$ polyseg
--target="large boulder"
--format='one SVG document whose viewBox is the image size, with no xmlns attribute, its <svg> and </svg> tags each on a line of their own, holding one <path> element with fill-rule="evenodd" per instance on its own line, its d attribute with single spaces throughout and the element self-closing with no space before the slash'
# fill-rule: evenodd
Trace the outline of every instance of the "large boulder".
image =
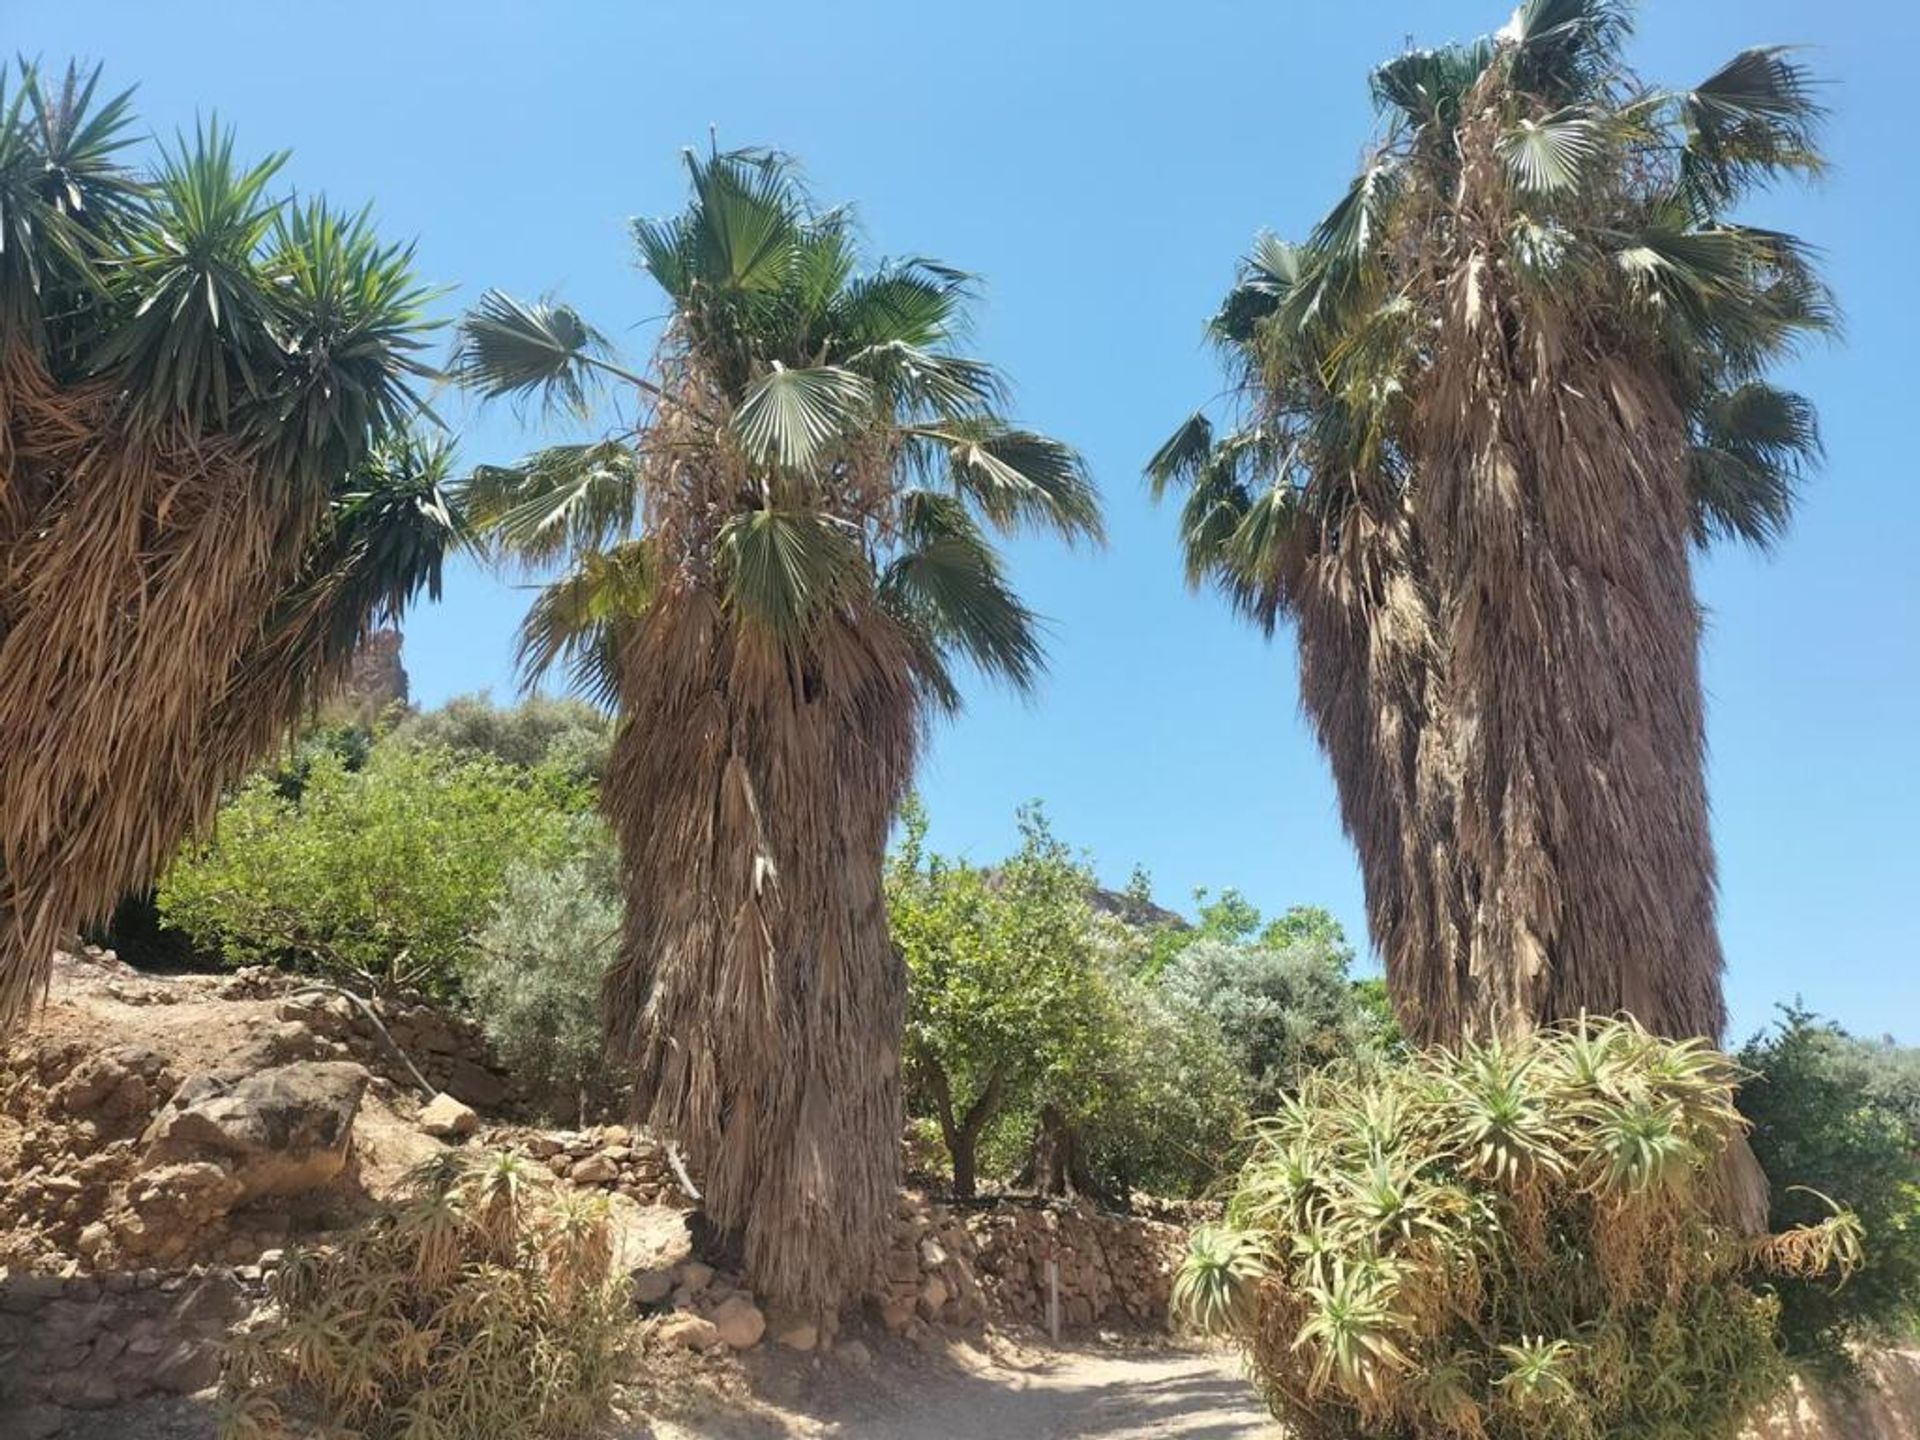
<svg viewBox="0 0 1920 1440">
<path fill-rule="evenodd" d="M 347 1061 L 308 1062 L 280 1066 L 234 1079 L 219 1075 L 201 1075 L 187 1081 L 146 1131 L 146 1168 L 190 1161 L 209 1161 L 228 1170 L 239 1187 L 238 1204 L 265 1197 L 299 1194 L 326 1185 L 344 1169 L 351 1148 L 353 1123 L 370 1077 L 365 1067 Z"/>
</svg>

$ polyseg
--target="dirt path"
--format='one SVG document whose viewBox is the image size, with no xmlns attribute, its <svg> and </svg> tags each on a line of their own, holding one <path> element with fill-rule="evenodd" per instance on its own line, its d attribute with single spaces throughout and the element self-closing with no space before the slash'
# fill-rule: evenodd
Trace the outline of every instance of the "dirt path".
<svg viewBox="0 0 1920 1440">
<path fill-rule="evenodd" d="M 1215 1353 L 1101 1348 L 1073 1350 L 1029 1362 L 895 1369 L 883 1364 L 867 1374 L 823 1373 L 786 1387 L 762 1384 L 755 1402 L 656 1420 L 631 1440 L 916 1440 L 1277 1440 L 1281 1433 L 1272 1423 L 1231 1356 Z M 774 1399 L 783 1387 L 801 1392 Z"/>
</svg>

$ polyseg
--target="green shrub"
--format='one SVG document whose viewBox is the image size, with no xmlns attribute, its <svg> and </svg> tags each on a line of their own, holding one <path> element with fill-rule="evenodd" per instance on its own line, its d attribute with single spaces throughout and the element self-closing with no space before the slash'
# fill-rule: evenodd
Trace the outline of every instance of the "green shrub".
<svg viewBox="0 0 1920 1440">
<path fill-rule="evenodd" d="M 1107 1014 L 1092 1046 L 1073 1067 L 1054 1075 L 1047 1091 L 1061 1113 L 1078 1127 L 1088 1179 L 1097 1190 L 1123 1198 L 1136 1188 L 1157 1195 L 1200 1196 L 1231 1172 L 1240 1152 L 1248 1116 L 1245 1082 L 1237 1059 L 1212 1018 L 1178 996 L 1122 975 L 1105 976 Z"/>
<path fill-rule="evenodd" d="M 205 950 L 216 950 L 232 963 L 281 963 L 369 986 L 408 985 L 442 995 L 454 990 L 473 935 L 491 920 L 511 863 L 555 864 L 577 843 L 576 819 L 588 802 L 584 790 L 543 772 L 528 772 L 495 760 L 382 742 L 358 770 L 329 750 L 314 754 L 297 801 L 284 798 L 273 775 L 256 776 L 221 810 L 212 837 L 178 857 L 158 888 L 160 915 Z"/>
<path fill-rule="evenodd" d="M 517 864 L 508 872 L 504 896 L 492 921 L 478 934 L 465 974 L 467 996 L 497 1055 L 515 1074 L 544 1092 L 554 1106 L 579 1111 L 610 1098 L 600 1015 L 600 985 L 618 945 L 622 913 L 615 842 L 603 822 L 583 817 L 586 834 L 577 853 L 553 867 Z"/>
<path fill-rule="evenodd" d="M 614 726 L 611 716 L 583 700 L 532 695 L 511 706 L 498 706 L 485 692 L 453 698 L 437 708 L 408 717 L 393 731 L 393 739 L 401 744 L 449 750 L 458 755 L 489 757 L 527 770 L 545 769 L 596 786 L 604 774 Z"/>
<path fill-rule="evenodd" d="M 337 1248 L 292 1251 L 272 1279 L 272 1310 L 230 1342 L 218 1411 L 219 1440 L 267 1440 L 314 1432 L 311 1421 L 368 1440 L 552 1440 L 594 1434 L 604 1420 L 629 1332 L 630 1298 L 625 1277 L 611 1273 L 611 1237 L 605 1197 L 555 1189 L 544 1172 L 518 1156 L 450 1150 L 414 1172 L 401 1203 L 351 1232 Z"/>
<path fill-rule="evenodd" d="M 1831 1199 L 1858 1214 L 1864 1228 L 1864 1262 L 1844 1287 L 1819 1279 L 1782 1278 L 1777 1282 L 1787 1351 L 1795 1359 L 1828 1370 L 1848 1369 L 1848 1344 L 1863 1339 L 1912 1337 L 1920 1327 L 1920 1050 L 1859 1038 L 1796 1007 L 1787 1007 L 1778 1027 L 1749 1041 L 1739 1059 L 1752 1076 L 1739 1090 L 1738 1104 L 1752 1125 L 1751 1144 L 1771 1183 L 1771 1223 L 1775 1229 L 1818 1221 Z"/>
<path fill-rule="evenodd" d="M 1247 1081 L 1253 1113 L 1271 1114 L 1312 1070 L 1338 1059 L 1380 1053 L 1387 1042 L 1380 1016 L 1348 974 L 1352 953 L 1335 925 L 1331 933 L 1291 937 L 1273 929 L 1258 942 L 1205 936 L 1184 947 L 1166 968 L 1161 981 L 1167 990 L 1217 1024 Z"/>
<path fill-rule="evenodd" d="M 1273 1409 L 1301 1440 L 1662 1440 L 1730 1438 L 1783 1377 L 1775 1329 L 1776 1303 L 1751 1283 L 1755 1270 L 1788 1266 L 1804 1274 L 1849 1261 L 1857 1232 L 1848 1218 L 1755 1244 L 1714 1221 L 1712 1176 L 1741 1122 L 1733 1104 L 1734 1067 L 1701 1043 L 1660 1041 L 1625 1023 L 1607 1021 L 1454 1054 L 1435 1052 L 1370 1067 L 1339 1065 L 1314 1073 L 1263 1127 L 1228 1209 L 1229 1230 L 1202 1235 L 1178 1283 L 1189 1314 L 1238 1338 Z"/>
</svg>

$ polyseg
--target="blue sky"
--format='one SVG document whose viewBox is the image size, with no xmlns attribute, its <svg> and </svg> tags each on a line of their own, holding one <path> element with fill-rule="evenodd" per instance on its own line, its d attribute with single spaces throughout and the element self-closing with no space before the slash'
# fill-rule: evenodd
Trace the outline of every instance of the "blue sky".
<svg viewBox="0 0 1920 1440">
<path fill-rule="evenodd" d="M 1377 0 L 1368 4 L 906 3 L 397 3 L 126 5 L 94 0 L 7 0 L 7 47 L 47 60 L 102 59 L 116 84 L 139 83 L 143 119 L 163 135 L 215 110 L 254 152 L 289 147 L 292 183 L 353 203 L 372 200 L 387 232 L 418 237 L 422 271 L 449 286 L 448 315 L 487 286 L 564 295 L 638 355 L 660 307 L 626 249 L 624 219 L 678 207 L 683 145 L 773 143 L 798 154 L 822 198 L 855 200 L 875 250 L 939 256 L 985 277 L 977 347 L 1013 375 L 1022 417 L 1083 447 L 1106 493 L 1112 544 L 1098 555 L 1024 542 L 1013 551 L 1017 583 L 1052 624 L 1052 676 L 1032 703 L 976 686 L 965 719 L 939 734 L 922 774 L 937 847 L 991 859 L 1012 844 L 1015 806 L 1036 795 L 1115 884 L 1143 862 L 1164 902 L 1184 904 L 1193 886 L 1237 886 L 1265 908 L 1319 902 L 1364 934 L 1361 890 L 1324 763 L 1299 719 L 1289 636 L 1269 645 L 1180 583 L 1170 514 L 1148 504 L 1138 471 L 1163 434 L 1220 382 L 1200 326 L 1257 229 L 1302 234 L 1350 175 L 1371 130 L 1365 74 L 1397 49 L 1496 29 L 1503 0 Z M 1715 809 L 1734 1033 L 1743 1036 L 1795 992 L 1852 1027 L 1920 1042 L 1920 872 L 1913 831 L 1920 786 L 1920 590 L 1911 553 L 1920 510 L 1907 434 L 1917 310 L 1912 265 L 1920 174 L 1909 139 L 1914 11 L 1883 0 L 1648 0 L 1635 55 L 1649 77 L 1679 85 L 1750 43 L 1799 41 L 1831 87 L 1833 176 L 1815 192 L 1772 196 L 1751 218 L 1799 231 L 1824 247 L 1850 323 L 1846 345 L 1810 354 L 1788 378 L 1819 400 L 1831 457 L 1778 557 L 1719 553 L 1701 568 Z M 510 694 L 510 639 L 525 593 L 462 568 L 442 604 L 411 619 L 405 658 L 422 702 L 484 687 Z M 467 459 L 506 459 L 539 437 L 506 412 L 477 416 L 449 401 Z"/>
</svg>

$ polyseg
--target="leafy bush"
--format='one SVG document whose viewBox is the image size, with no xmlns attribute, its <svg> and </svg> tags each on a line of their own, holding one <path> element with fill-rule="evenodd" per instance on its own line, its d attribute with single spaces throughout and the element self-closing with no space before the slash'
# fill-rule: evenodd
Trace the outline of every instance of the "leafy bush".
<svg viewBox="0 0 1920 1440">
<path fill-rule="evenodd" d="M 1731 1063 L 1699 1043 L 1661 1041 L 1624 1022 L 1604 1022 L 1452 1054 L 1439 1051 L 1369 1068 L 1344 1064 L 1314 1073 L 1264 1126 L 1228 1209 L 1229 1230 L 1202 1235 L 1178 1283 L 1189 1314 L 1237 1336 L 1273 1409 L 1302 1440 L 1563 1440 L 1652 1440 L 1729 1438 L 1782 1378 L 1773 1301 L 1749 1283 L 1755 1270 L 1786 1267 L 1805 1274 L 1850 1262 L 1858 1232 L 1850 1217 L 1756 1243 L 1732 1234 L 1713 1219 L 1713 1175 L 1739 1125 Z"/>
<path fill-rule="evenodd" d="M 1243 1077 L 1236 1059 L 1213 1019 L 1192 1005 L 1149 984 L 1110 973 L 1104 977 L 1105 1021 L 1094 1034 L 1095 1042 L 1050 1076 L 1042 1091 L 1060 1117 L 1077 1131 L 1087 1181 L 1097 1190 L 1122 1198 L 1135 1188 L 1159 1195 L 1199 1196 L 1232 1170 L 1248 1117 Z"/>
<path fill-rule="evenodd" d="M 1751 1144 L 1771 1183 L 1771 1224 L 1777 1229 L 1819 1220 L 1830 1198 L 1858 1214 L 1864 1229 L 1864 1262 L 1844 1287 L 1819 1279 L 1783 1277 L 1776 1282 L 1782 1307 L 1782 1330 L 1790 1357 L 1831 1371 L 1848 1369 L 1848 1342 L 1875 1337 L 1910 1337 L 1920 1330 L 1920 1050 L 1857 1038 L 1797 1007 L 1787 1007 L 1778 1027 L 1749 1041 L 1739 1059 L 1752 1076 L 1741 1088 L 1737 1103 L 1752 1125 Z"/>
<path fill-rule="evenodd" d="M 229 1345 L 219 1408 L 220 1440 L 269 1440 L 310 1431 L 301 1422 L 320 1419 L 330 1434 L 352 1434 L 368 1440 L 490 1440 L 507 1435 L 552 1440 L 595 1433 L 606 1413 L 628 1331 L 629 1301 L 625 1278 L 611 1273 L 611 1239 L 606 1198 L 572 1191 L 556 1194 L 544 1172 L 513 1155 L 449 1151 L 414 1172 L 402 1203 L 352 1232 L 337 1249 L 292 1251 L 272 1280 L 273 1309 Z"/>
<path fill-rule="evenodd" d="M 617 850 L 610 831 L 597 818 L 581 819 L 586 832 L 578 853 L 551 867 L 517 863 L 508 873 L 504 896 L 492 921 L 478 935 L 466 973 L 466 996 L 498 1055 L 514 1073 L 544 1091 L 555 1104 L 585 1110 L 590 1102 L 606 1100 L 608 1088 L 600 1016 L 600 985 L 618 944 L 622 909 L 617 879 Z"/>
<path fill-rule="evenodd" d="M 1292 939 L 1276 929 L 1257 942 L 1209 937 L 1196 940 L 1173 957 L 1162 978 L 1165 988 L 1217 1024 L 1248 1083 L 1254 1114 L 1272 1114 L 1311 1070 L 1341 1058 L 1378 1053 L 1386 1046 L 1380 1018 L 1348 975 L 1352 954 L 1335 924 L 1330 931 Z"/>
<path fill-rule="evenodd" d="M 381 743 L 358 770 L 330 751 L 315 753 L 297 801 L 286 799 L 271 775 L 256 776 L 221 810 L 213 837 L 181 854 L 162 881 L 157 900 L 164 920 L 233 963 L 283 963 L 374 986 L 404 984 L 441 994 L 453 990 L 473 934 L 488 923 L 503 892 L 510 863 L 555 864 L 577 843 L 576 817 L 588 803 L 585 792 L 561 779 L 487 759 Z"/>
<path fill-rule="evenodd" d="M 393 739 L 401 744 L 449 750 L 458 755 L 490 757 L 524 769 L 546 769 L 577 781 L 597 785 L 604 773 L 612 739 L 613 721 L 605 712 L 582 700 L 534 695 L 506 708 L 495 704 L 485 692 L 453 698 L 438 708 L 409 717 L 394 730 Z"/>
</svg>

